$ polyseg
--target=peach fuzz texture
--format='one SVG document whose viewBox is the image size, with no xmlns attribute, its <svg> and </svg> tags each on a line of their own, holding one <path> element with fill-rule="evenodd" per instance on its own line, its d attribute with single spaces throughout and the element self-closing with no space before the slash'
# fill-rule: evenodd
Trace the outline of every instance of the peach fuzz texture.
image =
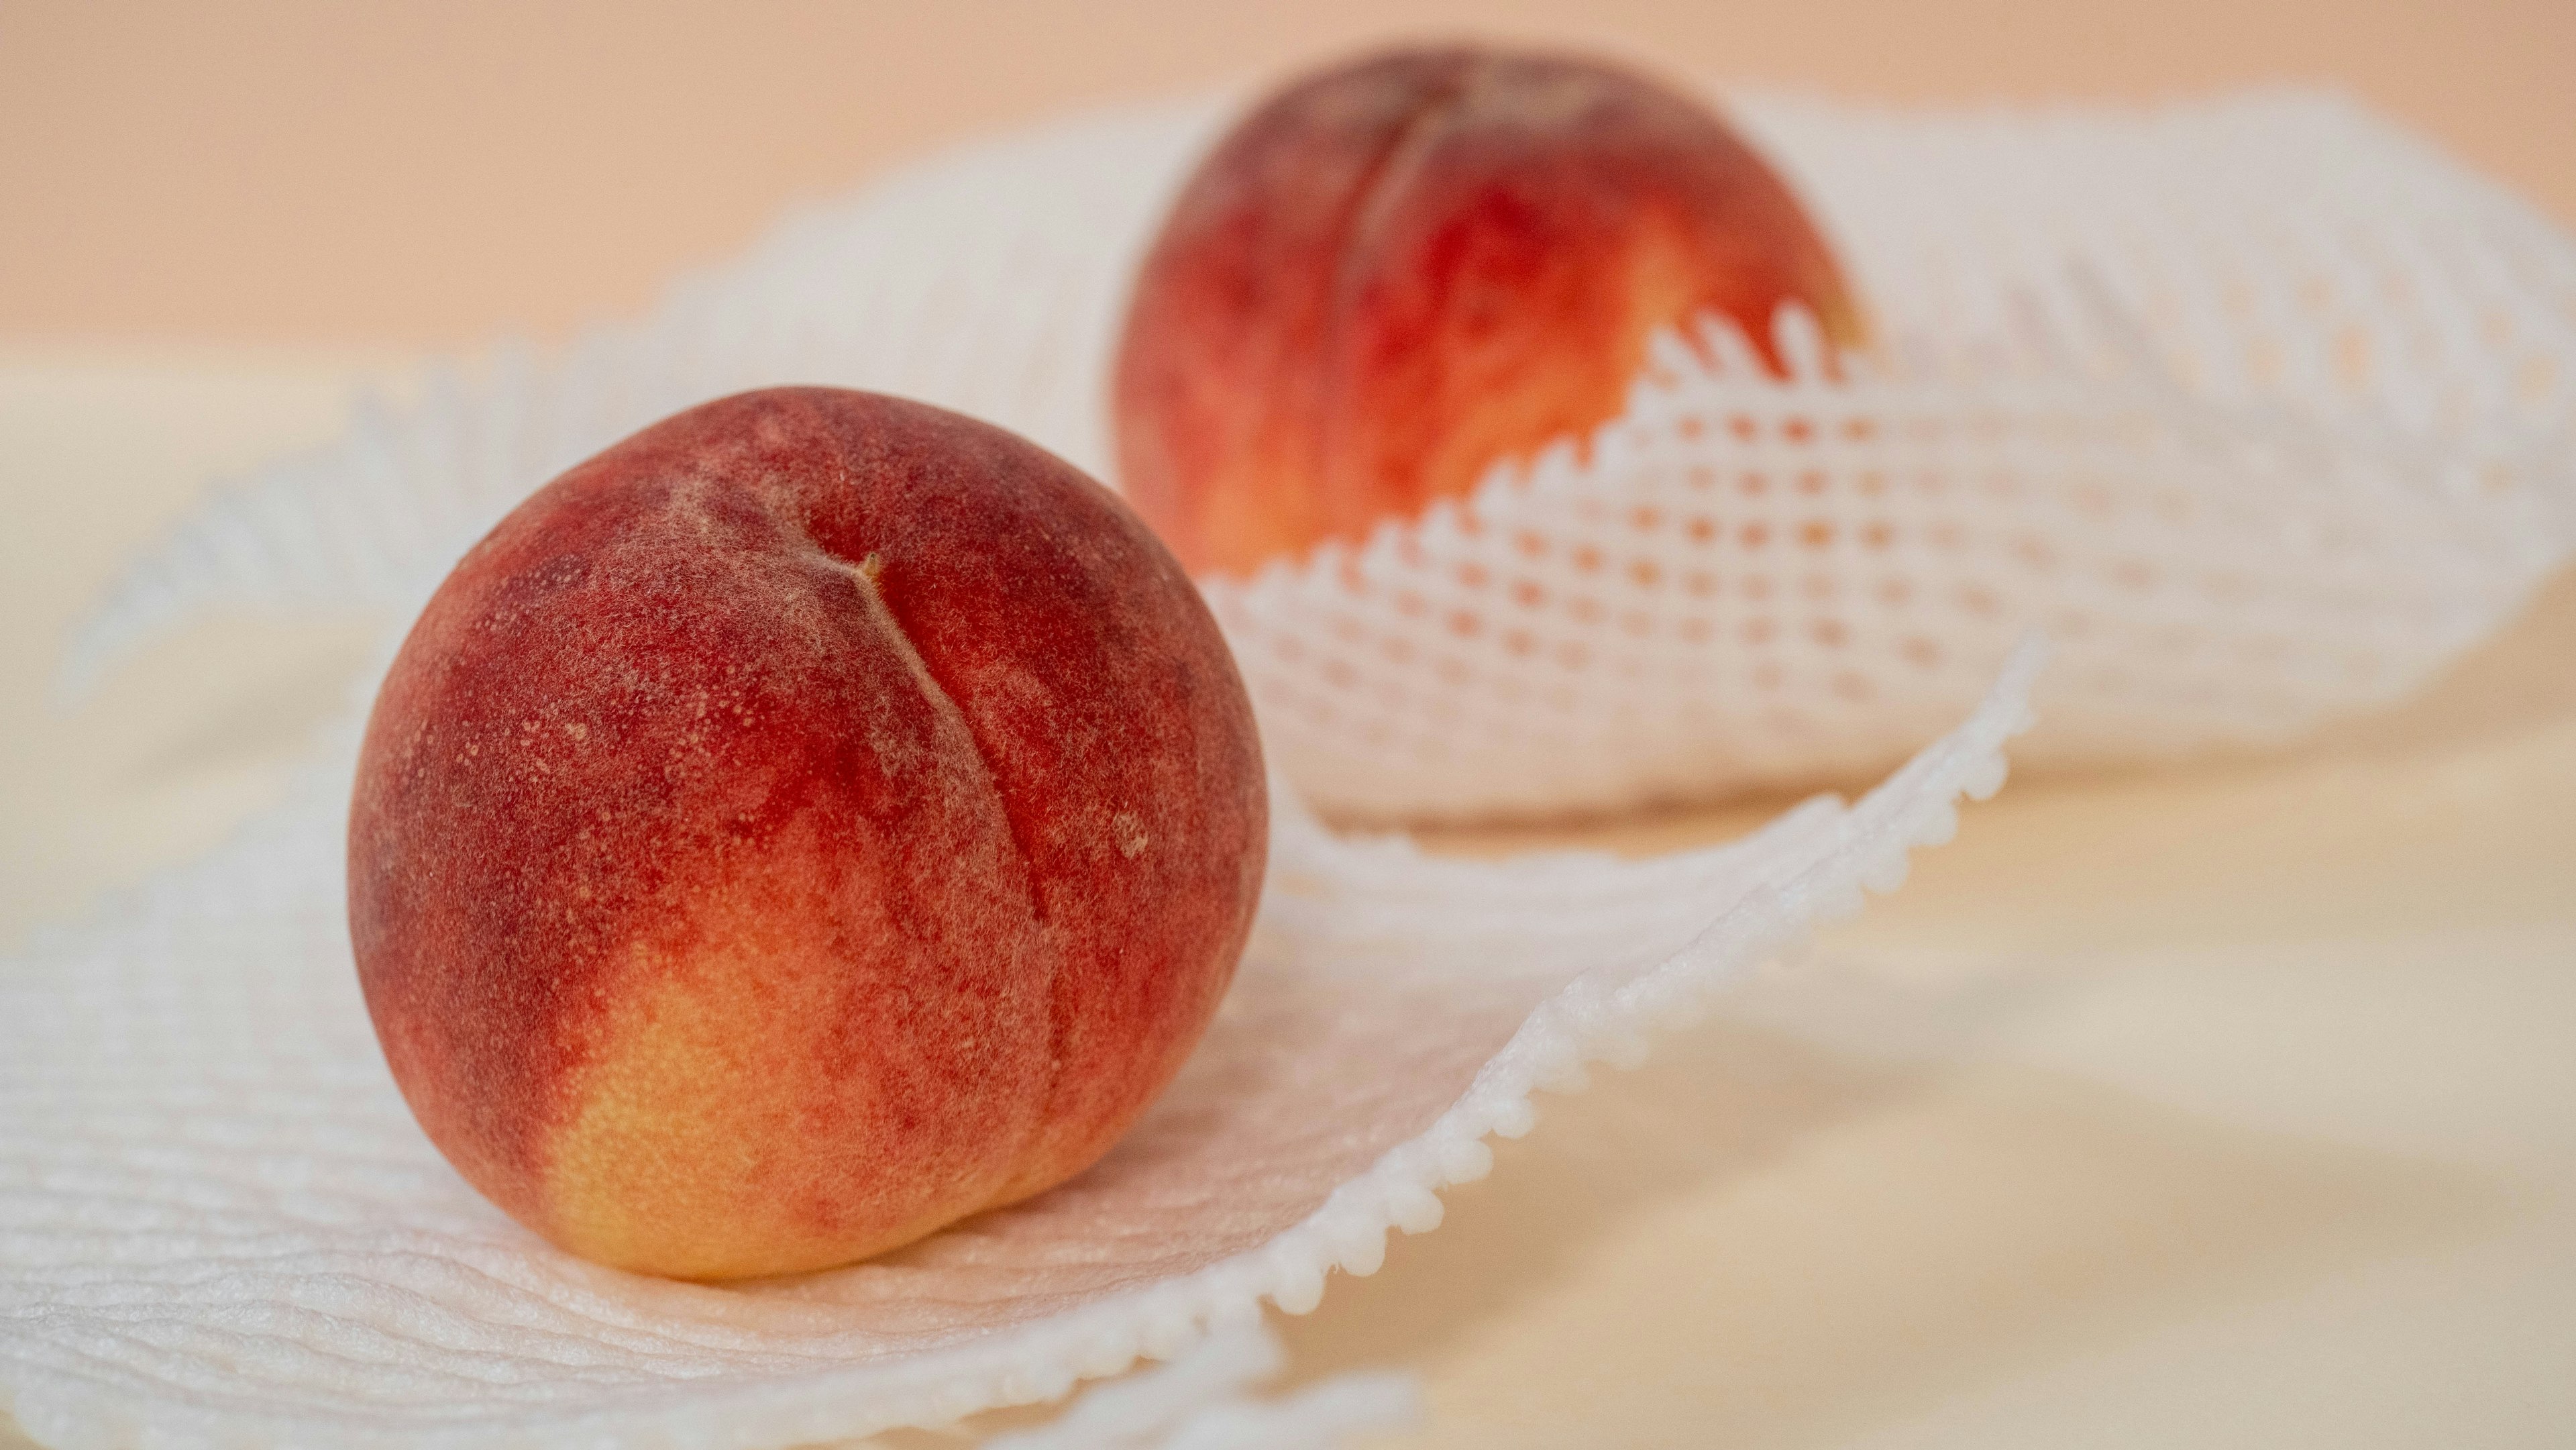
<svg viewBox="0 0 2576 1450">
<path fill-rule="evenodd" d="M 1619 414 L 1654 331 L 1713 311 L 1742 323 L 1770 362 L 1773 315 L 1787 301 L 1806 304 L 1838 345 L 1861 340 L 1860 317 L 1828 248 L 1787 186 L 1706 108 L 1627 71 L 1580 58 L 1461 49 L 1399 50 L 1294 82 L 1238 123 L 1187 181 L 1140 271 L 1115 367 L 1114 404 L 1122 490 L 1195 573 L 1244 574 L 1326 539 L 1359 540 L 1380 522 L 1471 491 L 1491 465 L 1588 432 Z"/>
<path fill-rule="evenodd" d="M 433 597 L 390 668 L 363 743 L 349 830 L 350 921 L 361 984 L 391 1071 L 424 1130 L 463 1175 L 510 1215 L 570 1251 L 614 1266 L 693 1279 L 768 1275 L 845 1264 L 1061 1182 L 1101 1157 L 1179 1069 L 1227 988 L 1260 892 L 1268 829 L 1264 776 L 1248 700 L 1216 627 L 1177 562 L 1118 500 L 1066 463 L 1005 431 L 924 404 L 803 387 L 737 395 L 678 414 L 574 468 L 529 498 L 468 553 Z"/>
</svg>

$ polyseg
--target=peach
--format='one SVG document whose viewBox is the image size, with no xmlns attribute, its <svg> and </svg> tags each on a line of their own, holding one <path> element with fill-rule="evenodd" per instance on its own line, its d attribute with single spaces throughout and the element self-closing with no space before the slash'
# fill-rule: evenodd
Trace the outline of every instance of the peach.
<svg viewBox="0 0 2576 1450">
<path fill-rule="evenodd" d="M 385 679 L 362 743 L 348 841 L 350 924 L 364 994 L 393 1077 L 429 1136 L 475 1188 L 566 1250 L 619 1267 L 693 1279 L 778 1274 L 849 1263 L 1057 1184 L 1099 1158 L 1175 1074 L 1227 988 L 1259 894 L 1267 839 L 1265 783 L 1248 699 L 1215 625 L 1175 560 L 1114 497 L 1066 463 L 1009 433 L 924 404 L 804 387 L 745 394 L 682 412 L 570 470 L 518 507 L 466 555 L 427 606 Z"/>
<path fill-rule="evenodd" d="M 1784 182 L 1705 108 L 1624 70 L 1580 58 L 1428 48 L 1384 54 L 1295 82 L 1252 112 L 1204 160 L 1178 197 L 1138 276 L 1115 366 L 1114 409 L 1122 489 L 1193 572 L 1243 573 L 1327 539 L 1358 540 L 1387 517 L 1413 517 L 1433 500 L 1468 493 L 1493 464 L 1587 432 L 1620 413 L 1654 330 L 1712 311 L 1743 324 L 1771 364 L 1770 324 L 1782 303 L 1805 303 L 1837 344 L 1860 341 L 1859 313 L 1825 244 Z"/>
</svg>

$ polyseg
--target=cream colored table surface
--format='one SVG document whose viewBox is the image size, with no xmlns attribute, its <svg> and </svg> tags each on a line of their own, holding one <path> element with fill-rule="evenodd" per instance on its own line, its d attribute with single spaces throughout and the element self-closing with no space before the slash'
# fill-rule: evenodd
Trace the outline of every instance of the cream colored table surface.
<svg viewBox="0 0 2576 1450">
<path fill-rule="evenodd" d="M 1454 1194 L 1444 1228 L 1394 1245 L 1379 1276 L 1336 1281 L 1316 1314 L 1284 1323 L 1298 1377 L 1389 1365 L 1422 1375 L 1433 1412 L 1417 1443 L 1466 1446 L 2531 1446 L 2576 1444 L 2576 580 L 2560 579 L 2518 627 L 2399 714 L 2347 728 L 2295 757 L 2117 778 L 2016 781 L 1892 897 L 1704 1027 L 1661 1041 L 1654 1063 L 1543 1107 L 1537 1133 L 1501 1147 L 1493 1177 Z M 0 946 L 112 904 L 112 888 L 204 848 L 272 795 L 312 726 L 344 703 L 365 642 L 355 628 L 228 621 L 161 643 L 83 699 L 59 706 L 48 693 L 59 632 L 130 551 L 210 477 L 328 434 L 367 358 L 281 355 L 0 352 Z M 1574 833 L 1622 849 L 1662 849 L 1740 831 L 1757 813 L 1740 809 Z M 1449 839 L 1463 850 L 1505 850 L 1527 837 Z"/>
</svg>

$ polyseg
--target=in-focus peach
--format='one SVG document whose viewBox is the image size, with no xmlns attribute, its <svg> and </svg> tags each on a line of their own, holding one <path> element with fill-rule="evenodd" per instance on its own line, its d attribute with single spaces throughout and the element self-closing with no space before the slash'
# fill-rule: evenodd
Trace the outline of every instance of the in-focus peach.
<svg viewBox="0 0 2576 1450">
<path fill-rule="evenodd" d="M 1860 340 L 1859 313 L 1826 245 L 1786 184 L 1705 107 L 1623 69 L 1580 58 L 1471 49 L 1417 49 L 1384 54 L 1295 82 L 1253 111 L 1206 158 L 1182 191 L 1138 276 L 1114 373 L 1114 408 L 1122 489 L 1194 572 L 1242 573 L 1330 538 L 1359 539 L 1383 520 L 1471 490 L 1492 464 L 1589 431 L 1619 414 L 1654 330 L 1712 312 L 1740 322 L 1769 359 L 1773 316 L 1784 302 L 1805 303 L 1839 345 Z"/>
<path fill-rule="evenodd" d="M 1227 987 L 1259 893 L 1267 837 L 1264 780 L 1248 701 L 1219 633 L 1178 564 L 1128 510 L 1065 462 L 1004 431 L 924 405 L 836 389 L 778 389 L 711 402 L 643 431 L 549 483 L 475 546 L 431 600 L 385 679 L 362 746 L 348 840 L 350 919 L 362 986 L 391 1070 L 425 1130 L 465 1177 L 503 1209 L 569 1250 L 612 1265 L 696 1279 L 772 1274 L 844 1264 L 1057 1184 L 1100 1157 L 1177 1071 Z"/>
</svg>

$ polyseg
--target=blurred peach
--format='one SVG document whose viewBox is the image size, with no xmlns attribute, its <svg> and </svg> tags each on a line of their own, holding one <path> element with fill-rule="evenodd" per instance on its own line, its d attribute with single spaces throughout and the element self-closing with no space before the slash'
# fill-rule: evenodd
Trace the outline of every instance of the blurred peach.
<svg viewBox="0 0 2576 1450">
<path fill-rule="evenodd" d="M 1193 572 L 1243 573 L 1327 539 L 1358 540 L 1385 518 L 1414 516 L 1433 500 L 1467 494 L 1495 463 L 1589 431 L 1619 414 L 1653 332 L 1711 312 L 1741 323 L 1769 362 L 1774 314 L 1792 301 L 1810 308 L 1836 345 L 1860 341 L 1859 311 L 1819 233 L 1783 181 L 1704 106 L 1626 70 L 1583 58 L 1450 47 L 1386 53 L 1295 82 L 1255 109 L 1206 158 L 1179 197 L 1139 276 L 1116 365 L 1114 407 L 1123 490 Z"/>
</svg>

